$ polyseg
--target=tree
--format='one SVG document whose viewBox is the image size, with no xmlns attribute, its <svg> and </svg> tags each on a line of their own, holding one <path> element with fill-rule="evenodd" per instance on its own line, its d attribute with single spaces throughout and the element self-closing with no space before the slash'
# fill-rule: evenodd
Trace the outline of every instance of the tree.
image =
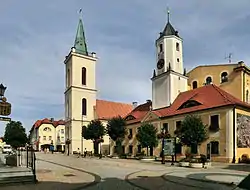
<svg viewBox="0 0 250 190">
<path fill-rule="evenodd" d="M 182 123 L 180 128 L 177 129 L 175 133 L 176 133 L 177 137 L 179 137 L 182 144 L 186 145 L 189 147 L 193 146 L 197 147 L 197 145 L 199 145 L 207 139 L 207 126 L 203 124 L 201 117 L 200 117 L 196 115 L 190 115 L 186 116 Z"/>
<path fill-rule="evenodd" d="M 141 125 L 142 126 L 138 128 L 137 139 L 140 143 L 143 148 L 147 148 L 147 156 L 148 154 L 148 147 L 156 147 L 158 144 L 157 133 L 157 129 L 151 124 L 145 123 Z"/>
<path fill-rule="evenodd" d="M 88 140 L 92 140 L 94 144 L 94 153 L 97 154 L 98 154 L 98 146 L 100 142 L 103 142 L 103 137 L 105 134 L 105 128 L 101 121 L 99 120 L 92 120 L 84 130 L 83 134 L 82 134 L 84 138 Z"/>
<path fill-rule="evenodd" d="M 118 116 L 120 117 L 115 117 L 109 120 L 107 126 L 107 132 L 111 139 L 116 142 L 117 150 L 118 154 L 121 154 L 121 144 L 126 134 L 126 124 L 125 120 L 122 117 Z"/>
<path fill-rule="evenodd" d="M 6 143 L 10 145 L 14 148 L 16 149 L 16 148 L 25 146 L 25 145 L 28 141 L 28 140 L 27 136 L 25 132 L 25 128 L 23 127 L 21 122 L 19 121 L 11 121 L 6 125 L 4 137 Z"/>
</svg>

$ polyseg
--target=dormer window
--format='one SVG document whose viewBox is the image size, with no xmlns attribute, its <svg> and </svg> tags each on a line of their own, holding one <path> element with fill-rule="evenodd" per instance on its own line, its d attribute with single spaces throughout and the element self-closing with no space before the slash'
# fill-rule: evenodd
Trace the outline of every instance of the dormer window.
<svg viewBox="0 0 250 190">
<path fill-rule="evenodd" d="M 212 78 L 210 76 L 206 78 L 206 82 L 205 85 L 208 85 L 212 83 Z"/>
<path fill-rule="evenodd" d="M 228 80 L 228 73 L 227 72 L 223 72 L 221 75 L 221 83 L 227 82 Z"/>
<path fill-rule="evenodd" d="M 202 104 L 194 100 L 189 100 L 185 102 L 177 109 L 180 109 L 192 107 L 201 105 Z"/>
<path fill-rule="evenodd" d="M 127 116 L 125 120 L 127 121 L 135 119 L 135 117 L 131 115 L 130 115 L 128 116 Z"/>
<path fill-rule="evenodd" d="M 192 84 L 193 89 L 195 89 L 199 86 L 198 85 L 197 81 L 193 81 Z"/>
</svg>

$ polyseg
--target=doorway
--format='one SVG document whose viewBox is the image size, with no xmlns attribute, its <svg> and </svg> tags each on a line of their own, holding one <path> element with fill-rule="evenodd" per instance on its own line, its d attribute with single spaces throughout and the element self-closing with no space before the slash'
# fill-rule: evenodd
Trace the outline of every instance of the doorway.
<svg viewBox="0 0 250 190">
<path fill-rule="evenodd" d="M 208 143 L 207 146 L 207 159 L 211 160 L 211 143 Z"/>
</svg>

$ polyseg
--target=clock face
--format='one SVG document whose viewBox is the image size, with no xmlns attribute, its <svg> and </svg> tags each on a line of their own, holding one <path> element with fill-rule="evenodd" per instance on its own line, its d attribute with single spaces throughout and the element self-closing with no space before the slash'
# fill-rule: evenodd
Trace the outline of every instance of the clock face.
<svg viewBox="0 0 250 190">
<path fill-rule="evenodd" d="M 160 59 L 157 64 L 157 68 L 160 69 L 162 69 L 164 67 L 164 63 L 165 63 L 164 59 Z"/>
</svg>

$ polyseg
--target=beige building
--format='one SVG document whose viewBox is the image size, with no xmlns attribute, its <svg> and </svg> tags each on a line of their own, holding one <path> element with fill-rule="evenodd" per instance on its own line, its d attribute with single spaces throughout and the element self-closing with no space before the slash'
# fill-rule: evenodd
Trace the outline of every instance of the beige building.
<svg viewBox="0 0 250 190">
<path fill-rule="evenodd" d="M 46 118 L 42 120 L 37 120 L 32 127 L 31 131 L 30 129 L 31 144 L 35 150 L 40 151 L 49 148 L 49 150 L 52 144 L 53 146 L 55 151 L 57 151 L 61 152 L 65 151 L 65 123 L 63 120 L 55 121 L 53 118 L 49 119 Z"/>
<path fill-rule="evenodd" d="M 230 64 L 212 65 L 199 66 L 186 73 L 183 63 L 183 40 L 171 24 L 169 19 L 164 29 L 160 34 L 156 41 L 156 63 L 152 79 L 152 99 L 141 105 L 137 105 L 118 103 L 96 99 L 97 94 L 96 83 L 96 71 L 97 58 L 95 53 L 88 52 L 84 34 L 82 20 L 80 19 L 74 46 L 64 61 L 66 74 L 65 105 L 65 122 L 66 138 L 72 141 L 69 147 L 71 153 L 79 148 L 82 149 L 93 150 L 93 145 L 91 141 L 86 140 L 81 138 L 81 132 L 82 126 L 87 126 L 90 121 L 94 119 L 100 119 L 106 126 L 108 119 L 119 115 L 125 118 L 127 125 L 128 134 L 123 143 L 123 152 L 135 155 L 143 150 L 136 138 L 137 130 L 143 122 L 151 123 L 158 129 L 159 134 L 164 127 L 171 136 L 175 136 L 174 132 L 180 125 L 185 116 L 189 114 L 197 114 L 201 116 L 203 122 L 208 126 L 209 138 L 199 146 L 191 146 L 192 154 L 201 154 L 210 155 L 213 161 L 232 162 L 237 161 L 245 153 L 250 154 L 250 111 L 249 98 L 250 69 L 242 62 Z M 103 150 L 113 154 L 115 143 L 110 141 L 109 137 L 105 136 L 102 145 Z M 186 148 L 179 143 L 176 146 L 177 158 L 184 156 Z M 150 155 L 159 156 L 162 148 L 160 141 L 158 147 L 150 147 Z"/>
<path fill-rule="evenodd" d="M 93 144 L 91 140 L 82 139 L 81 135 L 82 127 L 85 126 L 87 127 L 91 120 L 100 119 L 105 126 L 108 119 L 119 115 L 123 117 L 127 115 L 132 109 L 132 104 L 127 104 L 123 103 L 113 102 L 102 100 L 97 100 L 96 77 L 96 70 L 97 58 L 95 52 L 89 53 L 88 51 L 84 33 L 82 20 L 80 18 L 78 26 L 74 45 L 65 59 L 66 86 L 65 93 L 65 122 L 66 138 L 72 142 L 69 145 L 69 152 L 72 153 L 78 150 L 78 148 L 83 152 L 85 148 L 89 151 L 93 151 Z M 100 144 L 102 145 L 103 152 L 109 153 L 109 148 L 110 140 L 107 134 L 104 138 L 104 142 Z"/>
</svg>

